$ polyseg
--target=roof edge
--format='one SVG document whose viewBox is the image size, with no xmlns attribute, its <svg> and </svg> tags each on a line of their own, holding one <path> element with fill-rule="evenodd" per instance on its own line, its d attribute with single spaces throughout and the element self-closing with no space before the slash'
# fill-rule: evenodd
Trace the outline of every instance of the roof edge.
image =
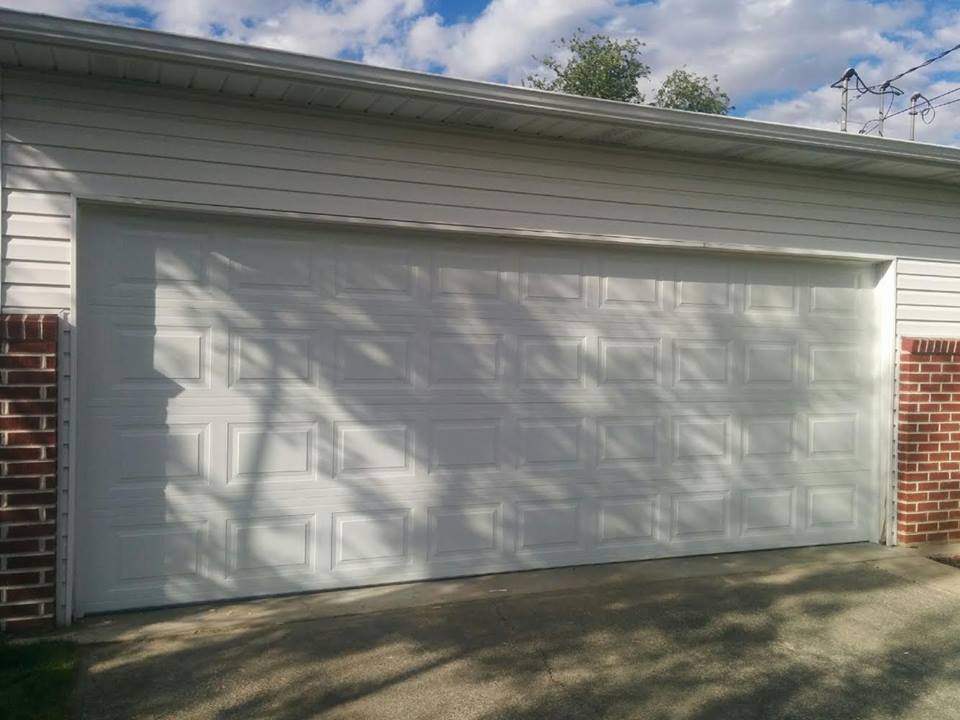
<svg viewBox="0 0 960 720">
<path fill-rule="evenodd" d="M 0 39 L 47 44 L 109 54 L 140 57 L 177 63 L 190 62 L 223 69 L 256 73 L 419 98 L 460 102 L 481 108 L 533 113 L 635 129 L 695 135 L 762 146 L 792 146 L 847 154 L 869 159 L 938 165 L 949 171 L 960 169 L 960 148 L 894 139 L 880 138 L 770 122 L 651 107 L 514 86 L 362 64 L 215 40 L 47 15 L 0 9 Z"/>
</svg>

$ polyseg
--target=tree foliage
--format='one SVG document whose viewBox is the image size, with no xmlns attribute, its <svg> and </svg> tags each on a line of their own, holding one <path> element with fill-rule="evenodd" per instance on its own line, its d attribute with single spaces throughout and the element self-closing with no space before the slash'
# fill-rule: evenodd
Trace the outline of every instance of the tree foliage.
<svg viewBox="0 0 960 720">
<path fill-rule="evenodd" d="M 669 74 L 655 94 L 654 105 L 660 107 L 714 114 L 727 115 L 733 108 L 729 96 L 721 90 L 717 76 L 708 77 L 689 72 L 683 67 Z"/>
<path fill-rule="evenodd" d="M 544 74 L 536 73 L 528 75 L 523 84 L 539 89 L 639 104 L 645 103 L 646 99 L 640 88 L 640 81 L 650 77 L 651 69 L 641 58 L 644 44 L 636 39 L 618 40 L 599 33 L 586 38 L 579 29 L 573 36 L 553 41 L 559 52 L 540 58 L 534 57 L 543 67 Z M 651 104 L 660 107 L 716 114 L 727 114 L 732 108 L 729 96 L 721 90 L 717 76 L 709 77 L 695 74 L 682 67 L 670 73 L 656 92 Z"/>
<path fill-rule="evenodd" d="M 645 99 L 639 88 L 639 81 L 649 76 L 650 68 L 640 59 L 643 43 L 633 39 L 619 41 L 604 35 L 594 35 L 585 39 L 579 31 L 569 38 L 561 38 L 553 43 L 568 57 L 564 60 L 553 55 L 535 59 L 554 75 L 550 78 L 537 74 L 528 75 L 526 84 L 539 89 L 641 104 Z"/>
</svg>

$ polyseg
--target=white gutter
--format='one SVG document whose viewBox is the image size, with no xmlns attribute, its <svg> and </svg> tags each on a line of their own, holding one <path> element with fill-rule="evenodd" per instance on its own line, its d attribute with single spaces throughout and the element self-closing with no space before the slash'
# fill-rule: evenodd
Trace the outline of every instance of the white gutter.
<svg viewBox="0 0 960 720">
<path fill-rule="evenodd" d="M 385 93 L 411 98 L 458 103 L 479 109 L 523 112 L 635 130 L 653 130 L 679 135 L 692 135 L 761 146 L 827 151 L 864 159 L 893 161 L 943 167 L 944 172 L 960 171 L 960 149 L 951 147 L 865 136 L 752 120 L 664 109 L 542 91 L 534 89 L 373 66 L 213 40 L 0 9 L 0 40 L 21 41 L 173 63 L 188 63 L 225 70 L 264 75 L 362 91 Z"/>
</svg>

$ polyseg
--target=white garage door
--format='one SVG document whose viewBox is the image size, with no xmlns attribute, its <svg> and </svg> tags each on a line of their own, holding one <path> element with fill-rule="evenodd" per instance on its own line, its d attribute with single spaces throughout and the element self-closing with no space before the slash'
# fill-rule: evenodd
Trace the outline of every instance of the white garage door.
<svg viewBox="0 0 960 720">
<path fill-rule="evenodd" d="M 874 356 L 870 340 L 871 269 L 850 264 L 492 241 L 394 233 L 356 234 L 319 227 L 113 213 L 84 217 L 79 252 L 79 602 L 83 612 L 525 568 L 869 539 L 877 536 L 878 500 L 872 465 Z"/>
</svg>

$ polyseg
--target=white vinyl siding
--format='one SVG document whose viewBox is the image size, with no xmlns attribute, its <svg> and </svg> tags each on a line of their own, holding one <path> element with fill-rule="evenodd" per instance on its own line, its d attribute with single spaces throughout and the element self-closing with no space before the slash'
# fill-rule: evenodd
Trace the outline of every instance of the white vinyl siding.
<svg viewBox="0 0 960 720">
<path fill-rule="evenodd" d="M 898 331 L 901 336 L 957 338 L 960 334 L 960 263 L 937 261 L 899 260 L 897 271 L 897 309 Z"/>
<path fill-rule="evenodd" d="M 4 221 L 3 275 L 4 285 L 3 305 L 6 311 L 28 310 L 35 312 L 55 311 L 69 308 L 70 296 L 69 292 L 73 201 L 69 193 L 53 193 L 37 190 L 16 190 L 6 189 L 4 195 L 5 216 Z"/>
<path fill-rule="evenodd" d="M 369 118 L 360 122 L 341 113 L 273 109 L 266 105 L 150 87 L 5 70 L 2 126 L 5 190 L 3 304 L 6 311 L 59 309 L 69 307 L 72 196 L 135 199 L 230 211 L 287 212 L 330 219 L 349 218 L 494 232 L 508 230 L 830 252 L 867 253 L 960 261 L 960 204 L 956 190 L 786 169 L 635 152 L 602 146 L 546 141 Z M 923 320 L 941 322 L 933 311 Z"/>
</svg>

